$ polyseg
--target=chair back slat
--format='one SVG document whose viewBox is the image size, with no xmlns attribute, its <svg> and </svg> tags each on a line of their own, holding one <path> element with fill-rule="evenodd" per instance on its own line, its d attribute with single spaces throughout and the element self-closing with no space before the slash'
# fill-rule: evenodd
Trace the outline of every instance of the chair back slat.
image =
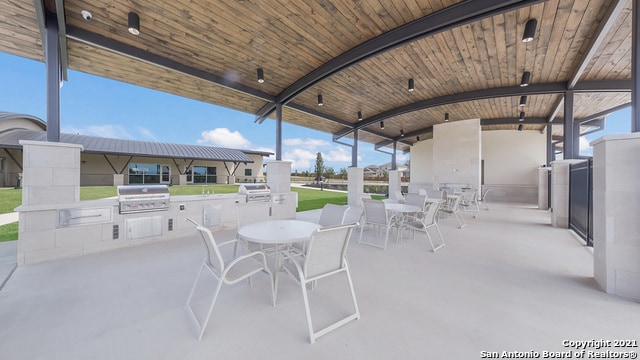
<svg viewBox="0 0 640 360">
<path fill-rule="evenodd" d="M 305 256 L 304 268 L 303 270 L 305 278 L 311 278 L 338 270 L 345 266 L 346 254 L 350 237 L 355 224 L 348 224 L 321 228 L 316 230 L 312 235 L 308 243 L 307 252 Z"/>
<path fill-rule="evenodd" d="M 427 208 L 425 212 L 424 213 L 423 222 L 425 226 L 428 226 L 434 223 L 435 223 L 436 216 L 439 209 L 442 203 L 443 202 L 431 202 L 433 203 L 429 203 Z"/>
<path fill-rule="evenodd" d="M 387 225 L 388 221 L 387 213 L 386 211 L 384 202 L 379 200 L 367 199 L 363 199 L 363 205 L 365 220 L 366 223 L 383 225 Z"/>
<path fill-rule="evenodd" d="M 406 193 L 405 198 L 405 204 L 419 207 L 420 209 L 424 209 L 427 197 L 427 194 Z"/>
<path fill-rule="evenodd" d="M 349 210 L 349 206 L 344 206 L 332 204 L 327 204 L 323 207 L 319 221 L 319 223 L 322 227 L 340 225 L 344 224 L 345 219 L 347 211 Z"/>
<path fill-rule="evenodd" d="M 207 255 L 205 260 L 208 265 L 216 272 L 219 277 L 224 270 L 225 266 L 223 258 L 216 243 L 213 235 L 211 231 L 207 228 L 202 226 L 193 220 L 189 218 L 185 219 L 193 224 L 198 232 L 204 244 L 207 251 Z"/>
</svg>

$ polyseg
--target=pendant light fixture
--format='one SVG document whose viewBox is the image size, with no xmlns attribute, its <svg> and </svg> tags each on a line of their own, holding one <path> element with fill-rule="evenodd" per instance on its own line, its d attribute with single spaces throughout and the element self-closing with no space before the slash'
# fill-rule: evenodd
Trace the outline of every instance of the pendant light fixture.
<svg viewBox="0 0 640 360">
<path fill-rule="evenodd" d="M 529 71 L 525 71 L 522 76 L 520 87 L 525 87 L 529 85 L 531 74 Z"/>
<path fill-rule="evenodd" d="M 528 96 L 524 95 L 520 97 L 519 107 L 522 107 L 526 106 L 527 101 L 527 97 Z"/>
<path fill-rule="evenodd" d="M 521 111 L 519 115 L 519 121 L 522 121 L 520 122 L 524 121 L 525 117 L 525 112 L 523 111 Z"/>
<path fill-rule="evenodd" d="M 408 81 L 408 90 L 409 92 L 413 92 L 414 90 L 414 79 L 412 78 L 411 77 Z"/>
<path fill-rule="evenodd" d="M 319 106 L 323 106 L 323 96 L 320 94 L 318 94 L 317 99 L 317 105 Z"/>
<path fill-rule="evenodd" d="M 523 124 L 519 124 L 517 129 L 518 131 L 522 131 L 523 129 Z"/>
<path fill-rule="evenodd" d="M 380 128 L 383 129 L 385 128 L 384 123 L 382 120 L 380 123 Z"/>
<path fill-rule="evenodd" d="M 532 41 L 535 35 L 535 33 L 537 25 L 537 20 L 535 19 L 531 19 L 527 21 L 523 35 L 522 42 L 528 42 Z"/>
<path fill-rule="evenodd" d="M 447 113 L 445 113 L 444 121 L 447 122 L 450 120 L 448 111 Z"/>
<path fill-rule="evenodd" d="M 140 31 L 140 20 L 138 15 L 134 12 L 129 12 L 128 15 L 128 30 L 131 34 L 135 35 L 139 35 Z"/>
<path fill-rule="evenodd" d="M 264 83 L 264 73 L 262 68 L 258 68 L 257 71 L 257 79 L 258 83 Z"/>
<path fill-rule="evenodd" d="M 358 119 L 358 121 L 362 121 L 363 120 L 363 116 L 361 111 L 358 111 L 357 115 Z"/>
</svg>

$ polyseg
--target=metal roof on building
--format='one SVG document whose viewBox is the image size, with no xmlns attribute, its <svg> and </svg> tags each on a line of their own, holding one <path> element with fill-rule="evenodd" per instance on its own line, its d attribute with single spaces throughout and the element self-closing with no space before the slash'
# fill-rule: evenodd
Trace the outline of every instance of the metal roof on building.
<svg viewBox="0 0 640 360">
<path fill-rule="evenodd" d="M 246 151 L 234 149 L 195 145 L 178 144 L 132 140 L 114 139 L 82 135 L 67 134 L 61 133 L 60 142 L 66 143 L 81 144 L 84 148 L 83 152 L 90 153 L 169 158 L 226 161 L 249 163 L 255 162 L 246 153 L 267 156 L 271 153 L 254 151 Z M 19 142 L 20 140 L 47 141 L 46 132 L 21 129 L 13 129 L 0 133 L 0 147 L 11 148 L 22 148 Z"/>
</svg>

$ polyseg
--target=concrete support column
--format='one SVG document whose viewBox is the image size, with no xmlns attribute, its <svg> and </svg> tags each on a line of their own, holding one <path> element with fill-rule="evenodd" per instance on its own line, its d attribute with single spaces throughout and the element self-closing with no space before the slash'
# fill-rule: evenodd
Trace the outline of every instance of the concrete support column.
<svg viewBox="0 0 640 360">
<path fill-rule="evenodd" d="M 640 224 L 638 216 L 640 212 L 640 189 L 637 184 L 640 177 L 640 163 L 637 158 L 640 153 L 640 133 L 605 136 L 591 143 L 594 149 L 593 164 L 594 273 L 596 281 L 606 292 L 639 301 L 640 297 Z"/>
<path fill-rule="evenodd" d="M 390 170 L 389 173 L 389 179 L 388 190 L 389 198 L 392 199 L 396 199 L 396 192 L 401 191 L 401 174 L 399 171 L 395 170 Z"/>
<path fill-rule="evenodd" d="M 185 174 L 183 175 L 179 175 L 179 181 L 178 185 L 185 185 L 189 184 L 187 182 L 187 175 Z"/>
<path fill-rule="evenodd" d="M 364 180 L 364 168 L 350 167 L 347 169 L 348 173 L 348 205 L 357 206 L 361 206 L 361 199 L 363 194 Z"/>
<path fill-rule="evenodd" d="M 548 201 L 548 189 L 549 191 L 548 175 L 551 168 L 545 167 L 539 167 L 538 170 L 538 206 L 540 210 L 548 210 L 549 206 Z"/>
<path fill-rule="evenodd" d="M 23 147 L 23 157 L 22 202 L 23 206 L 35 205 L 75 203 L 79 201 L 80 177 L 80 153 L 83 149 L 82 145 L 65 143 L 32 141 L 21 140 L 20 143 Z"/>
<path fill-rule="evenodd" d="M 272 193 L 286 193 L 290 192 L 291 178 L 291 161 L 275 161 L 267 163 L 267 185 L 269 186 Z"/>
<path fill-rule="evenodd" d="M 552 162 L 552 174 L 551 185 L 552 189 L 551 200 L 551 206 L 552 210 L 551 217 L 551 225 L 555 227 L 568 228 L 569 220 L 569 178 L 570 174 L 569 167 L 570 165 L 582 161 L 580 160 L 573 160 L 561 160 Z"/>
<path fill-rule="evenodd" d="M 124 174 L 113 174 L 113 186 L 117 186 L 124 185 Z"/>
</svg>

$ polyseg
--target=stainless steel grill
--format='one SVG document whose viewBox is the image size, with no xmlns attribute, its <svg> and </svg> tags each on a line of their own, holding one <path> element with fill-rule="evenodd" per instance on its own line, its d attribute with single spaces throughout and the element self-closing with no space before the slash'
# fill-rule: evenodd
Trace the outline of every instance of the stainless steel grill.
<svg viewBox="0 0 640 360">
<path fill-rule="evenodd" d="M 246 195 L 246 202 L 271 202 L 271 192 L 269 186 L 263 183 L 261 184 L 240 184 L 238 193 L 241 194 Z"/>
<path fill-rule="evenodd" d="M 168 187 L 165 185 L 129 185 L 127 186 L 118 186 L 118 197 L 121 214 L 129 213 L 146 212 L 168 210 L 170 203 L 170 197 Z"/>
</svg>

